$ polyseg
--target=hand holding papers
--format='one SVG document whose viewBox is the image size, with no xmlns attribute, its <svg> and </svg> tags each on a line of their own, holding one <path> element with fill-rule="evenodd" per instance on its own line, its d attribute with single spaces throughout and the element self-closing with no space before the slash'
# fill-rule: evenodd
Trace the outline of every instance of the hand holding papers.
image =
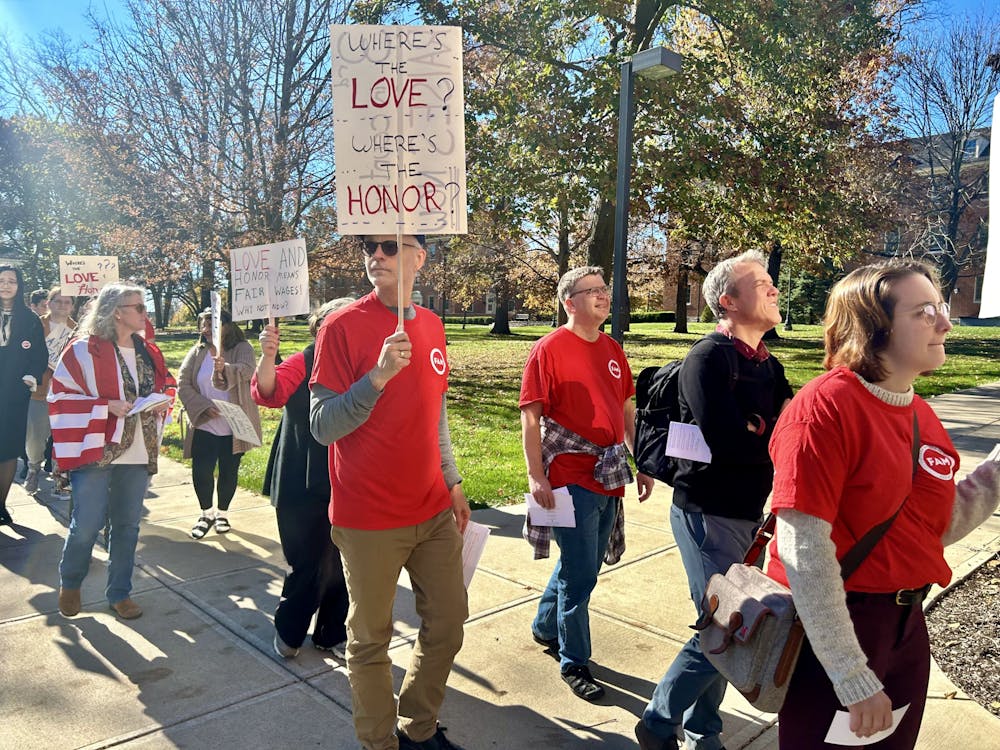
<svg viewBox="0 0 1000 750">
<path fill-rule="evenodd" d="M 467 524 L 463 536 L 463 549 L 462 554 L 464 585 L 467 590 L 484 549 L 490 533 L 490 528 L 471 520 Z"/>
<path fill-rule="evenodd" d="M 860 746 L 873 744 L 889 736 L 895 731 L 908 708 L 909 703 L 892 711 L 893 721 L 891 728 L 876 733 L 868 737 L 862 738 L 857 736 L 849 729 L 850 715 L 847 711 L 837 711 L 824 741 L 829 744 L 845 746 Z"/>
<path fill-rule="evenodd" d="M 131 410 L 125 416 L 131 416 L 154 408 L 164 403 L 170 403 L 171 397 L 163 393 L 152 393 L 147 396 L 137 398 Z"/>
<path fill-rule="evenodd" d="M 530 523 L 535 526 L 553 526 L 575 528 L 575 517 L 573 501 L 566 486 L 552 489 L 552 493 L 555 500 L 555 506 L 550 509 L 542 508 L 530 493 L 525 493 L 525 498 L 528 504 Z"/>
<path fill-rule="evenodd" d="M 710 449 L 697 425 L 670 421 L 665 451 L 666 455 L 706 463 L 711 463 L 712 457 Z"/>
</svg>

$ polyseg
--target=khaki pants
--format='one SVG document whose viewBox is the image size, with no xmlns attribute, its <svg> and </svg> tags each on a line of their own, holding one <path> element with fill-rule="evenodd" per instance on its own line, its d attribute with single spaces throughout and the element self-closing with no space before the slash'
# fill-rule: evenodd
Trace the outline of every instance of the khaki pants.
<svg viewBox="0 0 1000 750">
<path fill-rule="evenodd" d="M 462 573 L 462 540 L 450 508 L 415 526 L 376 531 L 333 527 L 330 535 L 341 552 L 350 600 L 348 619 L 348 675 L 352 693 L 353 717 L 356 733 L 365 750 L 396 750 L 399 744 L 395 735 L 397 711 L 394 697 L 388 648 L 392 635 L 392 612 L 398 578 L 402 567 L 408 571 L 415 595 L 416 611 L 422 622 L 409 665 L 400 690 L 397 727 L 418 743 L 433 736 L 447 681 L 455 656 L 461 648 L 468 608 Z"/>
</svg>

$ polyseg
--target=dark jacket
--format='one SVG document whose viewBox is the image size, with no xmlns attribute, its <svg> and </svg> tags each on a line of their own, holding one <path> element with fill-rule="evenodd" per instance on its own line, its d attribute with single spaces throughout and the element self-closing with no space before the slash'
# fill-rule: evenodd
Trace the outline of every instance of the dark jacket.
<svg viewBox="0 0 1000 750">
<path fill-rule="evenodd" d="M 285 405 L 276 435 L 273 441 L 263 483 L 263 494 L 271 496 L 273 505 L 301 502 L 316 502 L 329 503 L 331 492 L 328 457 L 330 449 L 314 439 L 310 431 L 309 404 L 310 400 L 309 381 L 314 359 L 314 342 L 303 351 L 306 372 L 306 376 Z"/>
<path fill-rule="evenodd" d="M 31 392 L 22 379 L 26 375 L 33 375 L 41 388 L 43 376 L 48 367 L 48 357 L 41 320 L 25 306 L 16 306 L 10 324 L 10 337 L 6 346 L 0 347 L 0 391 L 3 395 L 4 411 L 4 430 L 0 431 L 0 462 L 20 456 L 24 449 L 29 399 Z"/>
<path fill-rule="evenodd" d="M 781 364 L 772 356 L 760 364 L 740 355 L 733 358 L 722 348 L 734 346 L 723 334 L 713 334 L 693 346 L 684 361 L 679 378 L 679 401 L 682 421 L 698 425 L 712 453 L 711 465 L 679 459 L 672 501 L 682 509 L 692 505 L 708 514 L 747 520 L 758 520 L 772 487 L 773 467 L 768 451 L 768 443 L 783 402 L 793 395 Z M 759 415 L 767 425 L 763 434 L 751 433 L 746 424 L 758 422 L 753 415 Z M 737 362 L 737 377 L 735 383 L 731 382 L 731 358 Z"/>
</svg>

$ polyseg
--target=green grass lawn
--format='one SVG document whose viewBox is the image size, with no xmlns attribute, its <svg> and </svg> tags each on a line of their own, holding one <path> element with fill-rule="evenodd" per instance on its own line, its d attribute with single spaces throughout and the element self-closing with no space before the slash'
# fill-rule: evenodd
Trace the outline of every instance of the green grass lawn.
<svg viewBox="0 0 1000 750">
<path fill-rule="evenodd" d="M 485 326 L 447 325 L 451 371 L 448 401 L 452 438 L 467 497 L 476 505 L 499 505 L 519 501 L 527 486 L 520 444 L 520 424 L 517 403 L 522 369 L 532 343 L 552 329 L 546 326 L 516 328 L 512 336 L 492 337 Z M 1000 328 L 957 327 L 948 335 L 948 361 L 935 374 L 917 380 L 916 391 L 926 397 L 1000 380 Z M 682 357 L 692 342 L 714 328 L 714 324 L 690 324 L 691 334 L 672 334 L 672 324 L 635 323 L 626 337 L 625 350 L 635 375 L 643 368 Z M 781 362 L 795 390 L 822 372 L 822 327 L 796 325 L 793 331 L 780 331 L 782 338 L 768 345 Z M 270 447 L 281 411 L 261 408 L 264 445 L 245 454 L 240 471 L 240 485 L 259 492 Z M 195 340 L 195 333 L 161 333 L 156 340 L 175 374 L 183 357 Z M 286 356 L 305 347 L 310 339 L 305 323 L 282 323 L 282 351 Z M 164 440 L 165 452 L 172 458 L 181 459 L 181 442 L 178 424 L 168 426 Z"/>
</svg>

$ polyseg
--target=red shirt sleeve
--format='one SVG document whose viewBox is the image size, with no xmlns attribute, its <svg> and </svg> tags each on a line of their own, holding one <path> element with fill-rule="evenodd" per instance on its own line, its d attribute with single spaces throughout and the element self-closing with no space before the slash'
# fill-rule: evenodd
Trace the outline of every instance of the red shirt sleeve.
<svg viewBox="0 0 1000 750">
<path fill-rule="evenodd" d="M 541 404 L 543 413 L 547 412 L 549 405 L 550 383 L 550 377 L 542 361 L 545 355 L 540 339 L 532 349 L 527 360 L 523 374 L 518 406 L 522 408 L 530 404 L 537 402 Z"/>
<path fill-rule="evenodd" d="M 276 379 L 274 392 L 269 398 L 261 395 L 258 389 L 258 381 L 256 371 L 251 380 L 251 394 L 254 401 L 259 405 L 272 408 L 282 408 L 306 377 L 304 354 L 299 352 L 277 365 L 275 372 Z"/>
</svg>

